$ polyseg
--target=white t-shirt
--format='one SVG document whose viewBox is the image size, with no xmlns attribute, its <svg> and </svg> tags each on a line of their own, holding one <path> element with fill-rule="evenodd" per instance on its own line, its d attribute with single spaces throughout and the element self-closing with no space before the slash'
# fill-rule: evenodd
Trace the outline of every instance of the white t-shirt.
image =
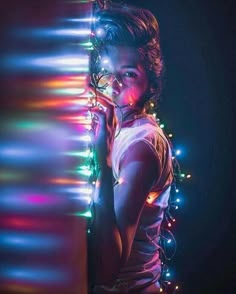
<svg viewBox="0 0 236 294">
<path fill-rule="evenodd" d="M 171 151 L 168 141 L 163 133 L 162 129 L 156 123 L 152 116 L 147 115 L 134 120 L 131 125 L 122 128 L 115 139 L 112 156 L 112 164 L 114 179 L 119 180 L 120 163 L 128 148 L 134 144 L 141 141 L 146 143 L 155 155 L 160 163 L 161 170 L 159 179 L 153 185 L 148 196 L 142 212 L 135 236 L 129 258 L 126 264 L 121 270 L 113 286 L 111 287 L 100 286 L 104 291 L 104 293 L 150 293 L 148 292 L 142 292 L 141 289 L 145 288 L 154 283 L 158 291 L 159 285 L 158 281 L 161 273 L 161 263 L 159 255 L 159 239 L 160 229 L 164 214 L 164 210 L 168 205 L 168 201 L 170 193 L 170 188 L 173 177 Z M 98 291 L 97 293 L 103 293 Z"/>
</svg>

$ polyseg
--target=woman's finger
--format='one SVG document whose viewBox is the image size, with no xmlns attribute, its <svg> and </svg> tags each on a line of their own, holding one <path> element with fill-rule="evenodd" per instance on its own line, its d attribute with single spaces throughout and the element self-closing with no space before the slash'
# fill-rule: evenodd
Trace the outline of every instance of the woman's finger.
<svg viewBox="0 0 236 294">
<path fill-rule="evenodd" d="M 90 109 L 90 111 L 95 117 L 96 121 L 96 125 L 95 130 L 96 128 L 96 133 L 102 132 L 106 131 L 107 127 L 107 118 L 106 114 L 103 110 L 98 107 L 94 107 Z"/>
<path fill-rule="evenodd" d="M 94 99 L 98 102 L 102 104 L 106 107 L 112 106 L 115 107 L 115 103 L 113 102 L 112 98 L 109 97 L 98 91 L 96 91 L 93 89 L 91 89 L 91 93 L 94 97 Z"/>
</svg>

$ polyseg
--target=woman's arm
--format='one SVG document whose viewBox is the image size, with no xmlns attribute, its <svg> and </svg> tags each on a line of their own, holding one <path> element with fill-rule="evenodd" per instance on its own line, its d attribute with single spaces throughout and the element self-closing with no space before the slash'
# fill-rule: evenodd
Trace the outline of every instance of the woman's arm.
<svg viewBox="0 0 236 294">
<path fill-rule="evenodd" d="M 96 284 L 106 284 L 114 280 L 120 269 L 125 263 L 129 257 L 134 238 L 141 213 L 148 194 L 153 183 L 158 176 L 159 166 L 156 158 L 146 143 L 141 142 L 134 145 L 130 149 L 126 158 L 122 163 L 120 177 L 121 175 L 120 183 L 113 188 L 112 185 L 112 172 L 109 167 L 105 168 L 101 173 L 99 180 L 100 186 L 98 190 L 97 201 L 95 205 L 95 220 L 93 245 L 96 268 L 96 273 L 95 278 Z"/>
</svg>

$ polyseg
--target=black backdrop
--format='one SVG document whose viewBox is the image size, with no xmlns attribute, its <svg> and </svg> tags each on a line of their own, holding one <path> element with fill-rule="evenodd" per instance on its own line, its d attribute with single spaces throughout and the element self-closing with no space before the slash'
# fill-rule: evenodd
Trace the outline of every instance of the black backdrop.
<svg viewBox="0 0 236 294">
<path fill-rule="evenodd" d="M 131 0 L 126 2 L 148 8 L 157 16 L 160 26 L 162 48 L 166 66 L 165 86 L 160 107 L 161 117 L 168 127 L 174 134 L 174 144 L 183 146 L 184 154 L 180 161 L 183 168 L 191 172 L 193 178 L 182 186 L 183 196 L 183 205 L 178 213 L 175 233 L 178 245 L 177 252 L 174 261 L 174 269 L 176 277 L 183 289 L 179 292 L 186 294 L 205 293 L 236 293 L 235 248 L 235 243 L 233 231 L 235 219 L 234 180 L 234 117 L 233 108 L 234 104 L 233 89 L 234 82 L 233 77 L 234 50 L 233 43 L 233 5 L 230 1 L 196 0 L 148 0 Z M 14 17 L 19 9 L 24 9 L 24 5 L 41 6 L 48 1 L 37 2 L 25 1 L 1 1 L 1 22 L 4 30 L 4 22 L 15 21 Z M 51 10 L 53 5 L 58 9 L 55 1 L 49 1 Z M 41 11 L 43 20 L 44 11 Z"/>
</svg>

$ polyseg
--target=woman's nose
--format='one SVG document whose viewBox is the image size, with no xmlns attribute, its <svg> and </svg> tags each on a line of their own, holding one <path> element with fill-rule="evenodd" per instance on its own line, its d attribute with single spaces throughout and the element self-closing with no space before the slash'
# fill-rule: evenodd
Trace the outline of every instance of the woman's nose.
<svg viewBox="0 0 236 294">
<path fill-rule="evenodd" d="M 118 79 L 119 78 L 115 77 L 111 84 L 112 90 L 112 94 L 116 96 L 120 94 L 121 90 L 122 84 Z"/>
</svg>

